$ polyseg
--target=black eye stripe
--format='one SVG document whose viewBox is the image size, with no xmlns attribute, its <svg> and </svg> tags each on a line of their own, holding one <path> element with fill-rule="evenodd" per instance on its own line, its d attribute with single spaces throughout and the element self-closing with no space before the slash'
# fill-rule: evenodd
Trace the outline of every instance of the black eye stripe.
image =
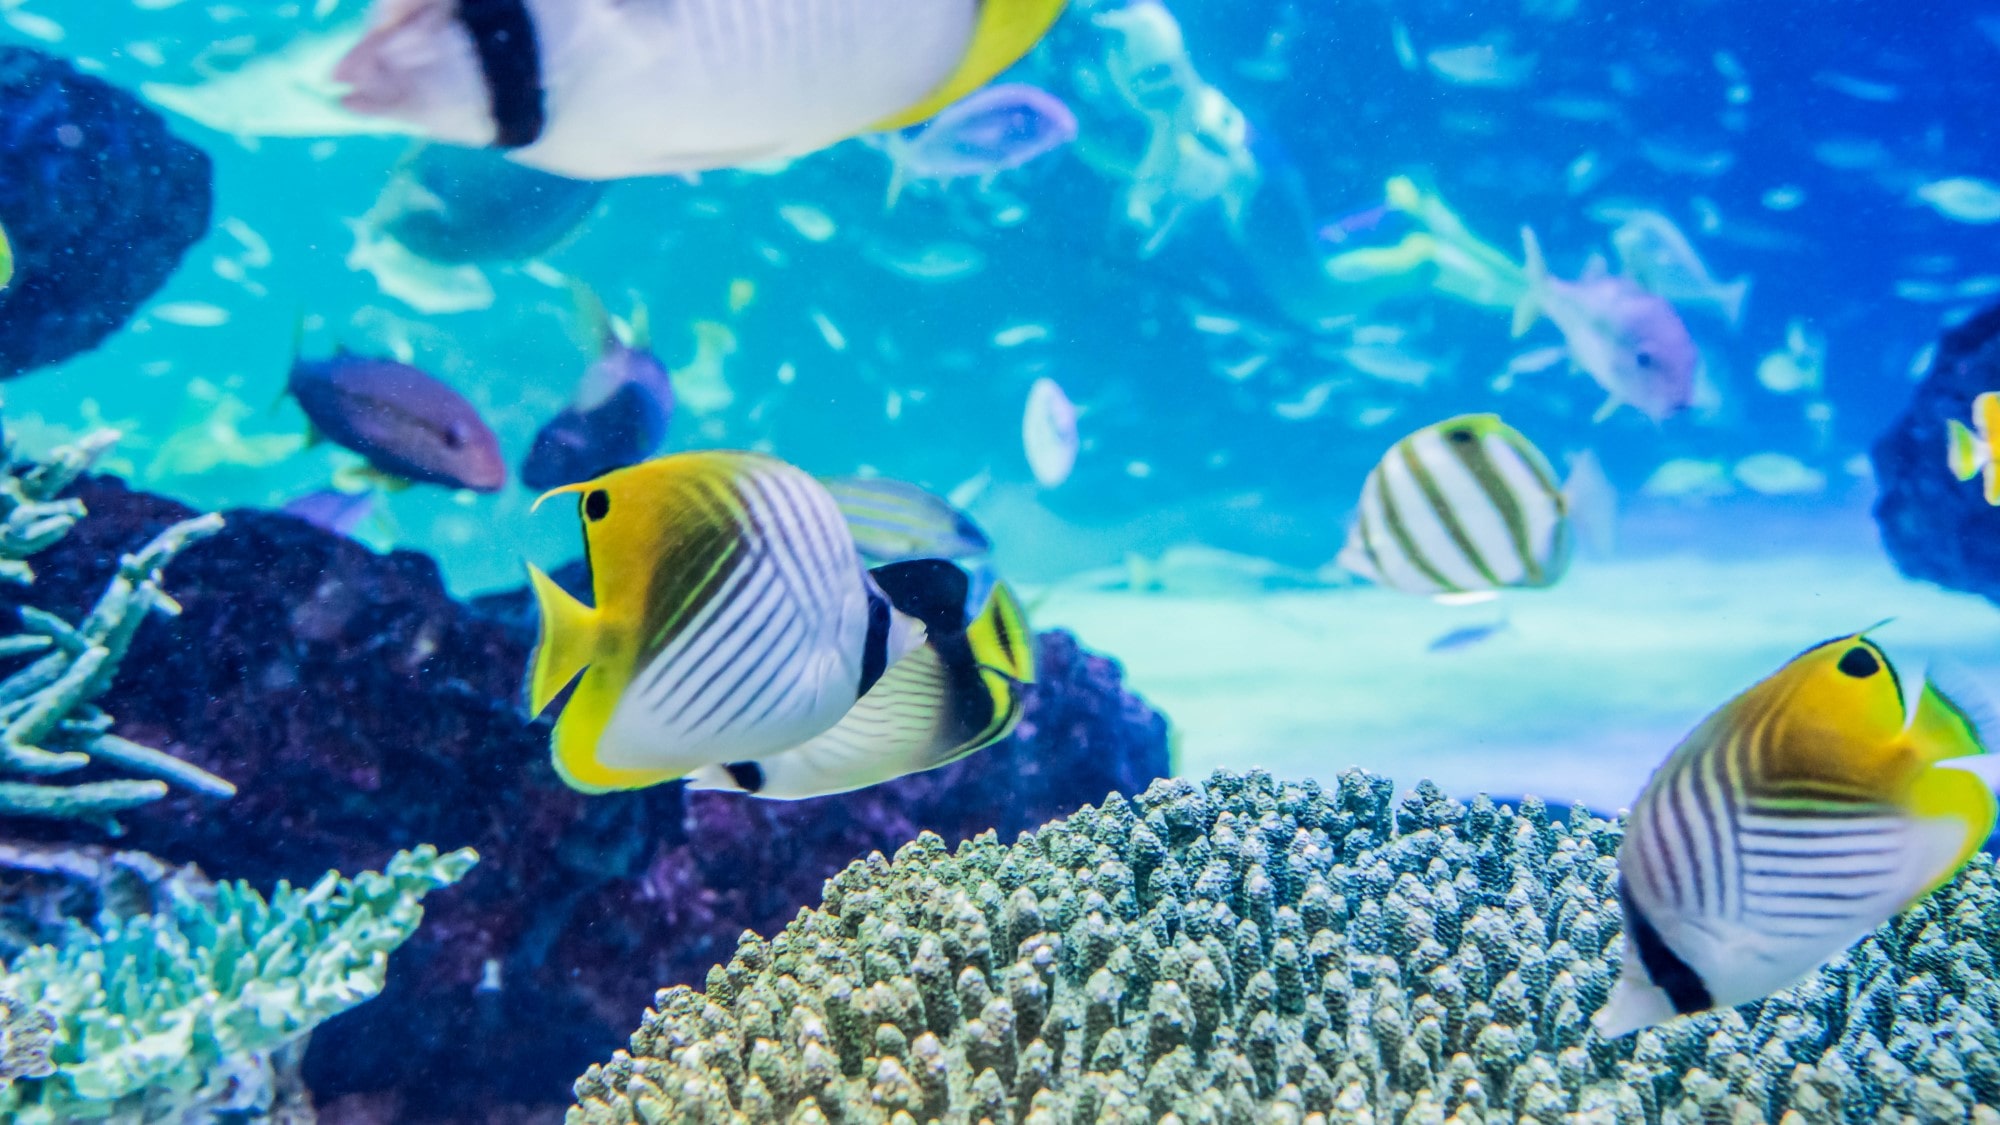
<svg viewBox="0 0 2000 1125">
<path fill-rule="evenodd" d="M 586 518 L 592 521 L 602 520 L 608 515 L 610 508 L 610 499 L 607 491 L 603 489 L 595 489 L 586 494 L 583 503 L 583 511 Z"/>
</svg>

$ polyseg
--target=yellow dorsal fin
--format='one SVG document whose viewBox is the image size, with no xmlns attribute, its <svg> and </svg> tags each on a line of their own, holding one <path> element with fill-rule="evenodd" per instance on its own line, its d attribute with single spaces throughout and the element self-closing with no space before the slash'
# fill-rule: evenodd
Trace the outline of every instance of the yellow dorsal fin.
<svg viewBox="0 0 2000 1125">
<path fill-rule="evenodd" d="M 876 124 L 870 131 L 898 130 L 926 120 L 991 81 L 1031 50 L 1049 30 L 1066 6 L 1068 0 L 979 0 L 977 20 L 970 44 L 956 71 L 926 99 L 900 114 Z"/>
<path fill-rule="evenodd" d="M 528 568 L 532 588 L 540 613 L 539 639 L 532 659 L 529 686 L 529 700 L 532 714 L 539 715 L 578 677 L 591 662 L 596 632 L 596 612 L 571 595 L 539 568 L 529 563 Z"/>
</svg>

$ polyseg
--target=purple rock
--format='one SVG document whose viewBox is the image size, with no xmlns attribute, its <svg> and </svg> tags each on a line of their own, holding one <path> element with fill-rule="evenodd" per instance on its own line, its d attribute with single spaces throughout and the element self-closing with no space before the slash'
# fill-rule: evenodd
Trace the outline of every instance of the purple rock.
<svg viewBox="0 0 2000 1125">
<path fill-rule="evenodd" d="M 2000 304 L 1994 304 L 1943 336 L 1929 370 L 1905 410 L 1878 439 L 1870 452 L 1880 496 L 1873 511 L 1885 546 L 1898 568 L 1909 577 L 1980 595 L 2000 605 L 2000 509 L 1986 503 L 1978 479 L 1962 483 L 1953 476 L 1947 461 L 1947 422 L 1954 419 L 1972 425 L 1971 401 L 1985 391 L 2000 391 Z"/>
</svg>

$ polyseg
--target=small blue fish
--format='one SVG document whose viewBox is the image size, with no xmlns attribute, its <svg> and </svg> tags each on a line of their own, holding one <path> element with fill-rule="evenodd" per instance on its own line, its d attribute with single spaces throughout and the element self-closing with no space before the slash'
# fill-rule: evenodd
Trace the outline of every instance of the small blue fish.
<svg viewBox="0 0 2000 1125">
<path fill-rule="evenodd" d="M 1511 628 L 1509 620 L 1502 618 L 1497 620 L 1457 628 L 1449 631 L 1432 640 L 1426 647 L 1428 652 L 1437 653 L 1460 651 L 1477 645 Z"/>
<path fill-rule="evenodd" d="M 495 435 L 470 402 L 436 377 L 399 361 L 355 354 L 343 350 L 324 360 L 294 359 L 286 392 L 298 402 L 316 434 L 361 455 L 377 473 L 393 479 L 487 492 L 497 491 L 505 485 L 508 471 Z"/>
<path fill-rule="evenodd" d="M 984 88 L 948 108 L 911 137 L 892 136 L 886 147 L 894 162 L 888 202 L 893 205 L 908 180 L 948 180 L 963 177 L 987 178 L 1021 166 L 1076 139 L 1077 119 L 1065 104 L 1054 95 L 1031 85 L 1012 83 Z"/>
<path fill-rule="evenodd" d="M 521 468 L 521 478 L 528 487 L 541 491 L 590 480 L 613 470 L 640 463 L 657 452 L 665 440 L 675 406 L 675 397 L 668 371 L 650 351 L 644 308 L 637 308 L 624 336 L 593 294 L 579 286 L 576 296 L 583 323 L 600 340 L 601 354 L 581 378 L 574 402 L 541 427 Z"/>
</svg>

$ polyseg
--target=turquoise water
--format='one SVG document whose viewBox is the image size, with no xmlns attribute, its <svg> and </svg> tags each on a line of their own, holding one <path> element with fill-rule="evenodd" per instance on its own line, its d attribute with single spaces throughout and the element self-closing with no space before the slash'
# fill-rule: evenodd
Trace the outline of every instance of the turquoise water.
<svg viewBox="0 0 2000 1125">
<path fill-rule="evenodd" d="M 1270 571 L 1328 578 L 1366 472 L 1395 438 L 1453 413 L 1497 409 L 1558 461 L 1588 448 L 1602 460 L 1632 527 L 1659 526 L 1690 559 L 1731 559 L 1730 503 L 1780 511 L 1882 569 L 1860 511 L 1871 493 L 1864 448 L 1910 387 L 1935 336 L 1992 290 L 1993 229 L 1925 202 L 1925 185 L 1989 171 L 1994 17 L 1950 4 L 1836 9 L 1558 1 L 1487 10 L 1440 3 L 1078 5 L 1008 78 L 1043 86 L 1076 111 L 1078 141 L 992 177 L 912 183 L 890 208 L 884 146 L 860 139 L 779 166 L 620 182 L 573 232 L 531 259 L 373 271 L 364 219 L 413 151 L 411 141 L 326 128 L 324 70 L 364 13 L 353 0 L 254 8 L 147 0 L 100 20 L 106 0 L 27 0 L 7 7 L 0 37 L 46 49 L 152 101 L 216 162 L 215 226 L 143 312 L 101 348 L 6 386 L 8 418 L 31 450 L 101 422 L 127 432 L 109 468 L 196 507 L 275 506 L 325 485 L 356 458 L 327 444 L 294 451 L 304 418 L 281 394 L 297 337 L 309 357 L 343 348 L 415 362 L 472 400 L 515 467 L 590 361 L 568 285 L 585 282 L 621 314 L 640 301 L 681 398 L 666 448 L 757 447 L 821 473 L 877 472 L 955 495 L 994 537 L 1000 570 L 1046 597 L 1044 623 L 1076 622 L 1089 640 L 1196 655 L 1276 611 Z M 1593 255 L 1618 263 L 1612 232 L 1638 210 L 1681 230 L 1718 285 L 1748 281 L 1740 317 L 1700 297 L 1676 304 L 1702 357 L 1694 406 L 1660 423 L 1627 408 L 1593 423 L 1603 392 L 1570 366 L 1547 320 L 1515 339 L 1507 305 L 1424 288 L 1388 297 L 1328 282 L 1325 262 L 1415 229 L 1369 216 L 1399 174 L 1437 193 L 1493 251 L 1520 262 L 1519 227 L 1534 228 L 1558 277 L 1583 275 Z M 514 483 L 490 496 L 424 485 L 387 495 L 364 540 L 432 554 L 461 594 L 518 585 L 524 558 L 550 567 L 577 553 L 575 524 Z M 1113 90 L 1118 69 L 1141 54 L 1117 29 L 1133 12 L 1182 31 L 1187 71 L 1227 120 L 1195 138 L 1237 160 L 1235 177 L 1215 191 L 1149 180 L 1141 159 L 1151 123 Z M 1622 720 L 1577 709 L 1542 683 L 1475 684 L 1438 653 L 1409 670 L 1506 716 L 1564 717 L 1550 739 L 1582 745 Z M 1076 471 L 1058 488 L 1037 487 L 1022 449 L 1021 414 L 1031 382 L 1056 379 L 1082 410 Z M 1207 677 L 1203 704 L 1291 746 L 1376 739 L 1375 728 L 1285 718 L 1314 708 Z M 1636 548 L 1597 569 L 1614 603 L 1643 583 L 1757 604 L 1740 574 L 1703 562 L 1643 578 Z M 1419 598 L 1370 594 L 1372 629 L 1425 642 L 1479 612 L 1441 612 Z M 1126 560 L 1193 546 L 1234 553 L 1206 572 L 1162 579 L 1151 593 L 1110 590 Z M 1220 734 L 1192 741 L 1201 763 L 1286 755 Z M 1551 643 L 1581 647 L 1620 628 L 1582 613 L 1554 628 Z M 1311 645 L 1343 646 L 1349 594 L 1334 592 Z M 1781 656 L 1816 638 L 1773 624 L 1741 644 Z M 1879 596 L 1855 594 L 1815 628 L 1877 620 Z M 1809 574 L 1828 552 L 1805 536 L 1770 580 Z M 1643 683 L 1658 647 L 1633 643 L 1615 656 L 1617 673 Z M 1697 694 L 1719 699 L 1761 662 L 1744 654 Z M 1464 656 L 1497 660 L 1532 631 L 1523 623 Z M 1170 689 L 1145 649 L 1130 653 L 1140 688 Z M 1184 616 L 1168 594 L 1221 600 L 1221 617 Z M 1519 598 L 1523 622 L 1563 592 Z M 1390 685 L 1386 699 L 1412 704 L 1422 692 Z M 1659 743 L 1679 714 L 1634 740 Z"/>
</svg>

